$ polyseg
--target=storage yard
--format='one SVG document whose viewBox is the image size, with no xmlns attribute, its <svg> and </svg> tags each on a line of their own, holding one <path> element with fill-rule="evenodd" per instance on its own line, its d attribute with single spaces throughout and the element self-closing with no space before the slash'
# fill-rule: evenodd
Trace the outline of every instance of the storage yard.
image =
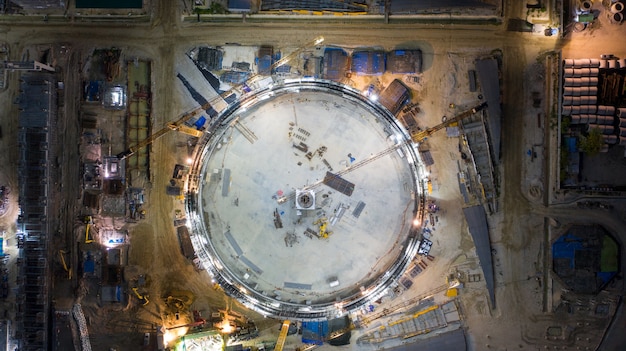
<svg viewBox="0 0 626 351">
<path fill-rule="evenodd" d="M 16 166 L 0 169 L 0 249 L 1 287 L 0 350 L 336 350 L 461 350 L 510 349 L 617 350 L 623 343 L 623 240 L 624 214 L 622 169 L 626 164 L 622 121 L 626 116 L 625 49 L 606 51 L 624 29 L 616 25 L 615 7 L 599 2 L 570 4 L 552 0 L 541 14 L 519 2 L 486 0 L 428 3 L 356 1 L 327 2 L 323 9 L 304 1 L 208 1 L 197 4 L 150 0 L 126 10 L 85 1 L 66 6 L 43 0 L 36 5 L 18 0 L 1 3 L 0 29 L 7 28 L 0 99 L 6 107 L 0 122 L 1 163 Z M 523 16 L 536 27 L 518 34 L 508 20 Z M 562 12 L 574 11 L 586 26 L 561 24 Z M 10 27 L 18 14 L 24 16 L 24 26 Z M 41 23 L 41 5 L 48 11 Z"/>
</svg>

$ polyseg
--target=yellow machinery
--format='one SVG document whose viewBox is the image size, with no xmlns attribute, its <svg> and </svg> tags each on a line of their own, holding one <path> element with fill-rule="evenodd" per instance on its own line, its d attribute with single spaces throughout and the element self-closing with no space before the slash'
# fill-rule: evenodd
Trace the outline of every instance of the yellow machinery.
<svg viewBox="0 0 626 351">
<path fill-rule="evenodd" d="M 420 131 L 416 132 L 411 135 L 412 141 L 416 143 L 422 142 L 435 132 L 449 126 L 462 120 L 480 111 L 486 107 L 488 103 L 484 102 L 482 104 L 478 105 L 473 108 L 451 118 L 446 120 L 439 124 L 433 127 Z"/>
<path fill-rule="evenodd" d="M 86 244 L 94 242 L 92 234 L 90 237 L 90 233 L 91 227 L 93 224 L 93 220 L 92 216 L 88 215 L 84 217 L 84 223 L 86 224 L 85 235 L 85 242 Z"/>
<path fill-rule="evenodd" d="M 151 135 L 142 141 L 130 147 L 125 151 L 118 154 L 117 158 L 121 160 L 133 155 L 136 151 L 151 144 L 156 140 L 172 130 L 178 130 L 195 136 L 198 135 L 202 136 L 202 131 L 192 132 L 193 128 L 186 128 L 185 122 L 189 121 L 193 117 L 206 110 L 216 103 L 214 102 L 208 102 L 184 114 L 177 120 L 168 124 Z M 324 37 L 318 37 L 304 46 L 299 48 L 275 62 L 270 67 L 270 71 L 277 67 L 281 66 L 297 56 L 304 50 L 311 46 L 318 45 L 324 41 Z M 251 82 L 260 75 L 258 74 L 252 74 L 244 83 L 237 85 L 220 95 L 220 98 L 229 96 L 245 84 Z"/>
<path fill-rule="evenodd" d="M 68 267 L 64 256 L 67 252 L 63 250 L 59 250 L 60 259 L 64 269 L 68 274 L 68 280 L 71 280 L 72 278 L 72 271 L 71 267 Z"/>
<path fill-rule="evenodd" d="M 444 121 L 436 126 L 410 134 L 413 143 L 421 143 L 434 133 L 442 129 L 460 121 L 465 118 L 469 117 L 485 108 L 488 104 L 484 102 L 471 109 Z M 403 145 L 402 143 L 398 143 L 375 154 L 352 164 L 348 167 L 335 173 L 334 175 L 339 177 L 377 160 L 393 152 Z M 295 196 L 295 191 L 290 194 L 282 197 L 276 201 L 280 204 L 284 203 Z M 312 189 L 323 183 L 323 179 L 305 187 L 308 190 Z M 430 186 L 429 191 L 432 191 L 432 183 Z"/>
<path fill-rule="evenodd" d="M 288 334 L 289 329 L 291 322 L 288 320 L 284 320 L 282 326 L 274 350 L 277 351 L 282 351 L 285 343 L 286 338 Z"/>
<path fill-rule="evenodd" d="M 318 225 L 319 231 L 319 237 L 324 239 L 329 238 L 327 237 L 333 233 L 331 231 L 327 231 L 328 221 L 326 217 L 322 217 L 313 222 L 314 225 Z"/>
<path fill-rule="evenodd" d="M 142 301 L 144 306 L 148 304 L 149 302 L 148 296 L 145 294 L 143 295 L 138 292 L 138 288 L 137 287 L 133 287 L 132 290 L 140 301 Z"/>
</svg>

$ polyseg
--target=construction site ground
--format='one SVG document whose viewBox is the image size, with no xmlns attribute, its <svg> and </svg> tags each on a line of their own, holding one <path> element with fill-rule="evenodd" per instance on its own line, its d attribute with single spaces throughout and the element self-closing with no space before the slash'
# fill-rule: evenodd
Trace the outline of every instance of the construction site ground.
<svg viewBox="0 0 626 351">
<path fill-rule="evenodd" d="M 201 311 L 203 318 L 221 310 L 241 325 L 252 319 L 259 330 L 259 337 L 243 343 L 252 346 L 277 340 L 281 321 L 265 318 L 226 296 L 205 271 L 199 270 L 183 254 L 172 222 L 185 210 L 180 198 L 166 194 L 175 164 L 184 164 L 188 156 L 188 135 L 171 131 L 151 145 L 149 170 L 133 174 L 133 185 L 144 188 L 146 217 L 137 221 L 127 221 L 124 216 L 108 219 L 98 218 L 97 226 L 128 230 L 127 264 L 120 274 L 124 282 L 124 299 L 118 303 L 102 302 L 100 277 L 82 278 L 79 269 L 80 255 L 91 249 L 104 259 L 107 250 L 85 243 L 84 215 L 92 211 L 83 207 L 80 182 L 85 156 L 114 155 L 125 150 L 123 113 L 107 111 L 85 103 L 81 99 L 87 61 L 95 49 L 116 47 L 122 51 L 122 65 L 151 61 L 151 121 L 154 131 L 194 107 L 175 74 L 187 51 L 200 44 L 217 45 L 236 43 L 247 45 L 271 44 L 276 49 L 296 47 L 321 34 L 329 44 L 346 47 L 379 45 L 387 49 L 408 45 L 422 49 L 425 72 L 407 83 L 421 109 L 418 119 L 421 127 L 430 127 L 476 103 L 478 92 L 470 93 L 467 72 L 478 58 L 500 56 L 503 115 L 502 157 L 496 169 L 500 177 L 499 210 L 488 217 L 496 283 L 496 304 L 491 306 L 474 245 L 463 217 L 457 175 L 460 167 L 469 167 L 459 154 L 458 138 L 448 138 L 443 130 L 429 138 L 428 147 L 435 163 L 429 170 L 432 183 L 431 199 L 441 208 L 436 222 L 432 227 L 432 257 L 409 289 L 399 288 L 375 304 L 372 312 L 353 318 L 365 327 L 353 330 L 351 350 L 371 350 L 388 348 L 434 335 L 426 334 L 407 340 L 392 338 L 380 343 L 356 343 L 358 339 L 404 318 L 422 301 L 432 297 L 434 306 L 454 300 L 460 318 L 452 316 L 443 331 L 458 328 L 465 332 L 469 350 L 546 349 L 595 350 L 605 334 L 624 291 L 623 279 L 617 281 L 596 297 L 573 296 L 552 275 L 549 245 L 569 224 L 602 222 L 613 234 L 623 235 L 626 208 L 620 199 L 608 199 L 614 206 L 612 211 L 577 209 L 574 199 L 555 188 L 556 140 L 552 109 L 559 101 L 553 90 L 559 63 L 553 53 L 569 58 L 598 57 L 608 51 L 623 56 L 626 52 L 613 43 L 624 35 L 624 25 L 611 25 L 604 16 L 592 30 L 568 34 L 564 39 L 505 31 L 503 25 L 406 24 L 396 25 L 377 22 L 362 24 L 304 25 L 298 28 L 286 23 L 256 23 L 253 29 L 245 23 L 181 23 L 179 17 L 182 5 L 168 1 L 151 1 L 152 25 L 105 24 L 106 30 L 87 23 L 52 27 L 38 20 L 23 26 L 0 23 L 2 38 L 9 46 L 12 60 L 38 52 L 42 43 L 52 46 L 64 85 L 65 104 L 59 116 L 62 155 L 54 167 L 53 202 L 61 216 L 55 221 L 54 248 L 50 256 L 54 273 L 53 301 L 56 311 L 69 311 L 75 303 L 81 303 L 89 329 L 91 346 L 94 351 L 137 350 L 143 347 L 145 331 L 153 334 L 145 350 L 156 348 L 156 327 L 162 325 L 171 328 L 168 337 L 186 332 L 188 328 L 173 328 L 194 322 L 193 310 Z M 17 105 L 13 103 L 19 88 L 19 74 L 9 73 L 8 88 L 0 93 L 2 109 L 0 148 L 0 183 L 9 187 L 10 210 L 0 218 L 5 253 L 9 254 L 9 280 L 16 282 L 16 271 L 10 268 L 17 256 L 15 221 L 18 215 L 17 151 Z M 107 131 L 99 153 L 86 147 L 78 118 L 81 112 L 95 113 Z M 62 346 L 79 345 L 74 322 L 63 314 L 59 316 Z M 504 1 L 504 18 L 524 17 L 524 1 Z M 464 282 L 455 298 L 444 295 L 450 274 Z M 7 319 L 15 315 L 15 293 L 0 303 Z M 298 334 L 287 336 L 286 351 L 303 345 Z M 69 280 L 58 251 L 63 249 L 74 273 Z M 618 334 L 604 350 L 617 350 L 623 337 Z M 533 107 L 533 91 L 542 91 L 541 108 Z M 576 302 L 570 310 L 559 308 L 564 300 Z M 133 287 L 150 301 L 146 304 L 132 291 Z M 599 304 L 610 306 L 607 313 L 597 313 Z M 387 85 L 391 77 L 381 76 L 380 85 Z M 352 82 L 361 89 L 370 82 Z M 336 349 L 325 343 L 318 350 Z M 526 156 L 529 148 L 538 156 Z"/>
</svg>

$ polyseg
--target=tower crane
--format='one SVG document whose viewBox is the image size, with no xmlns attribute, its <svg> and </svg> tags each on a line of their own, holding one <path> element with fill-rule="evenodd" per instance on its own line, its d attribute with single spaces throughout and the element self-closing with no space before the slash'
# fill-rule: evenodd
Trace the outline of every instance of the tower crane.
<svg viewBox="0 0 626 351">
<path fill-rule="evenodd" d="M 487 106 L 487 102 L 484 102 L 471 109 L 463 112 L 457 115 L 450 119 L 448 119 L 439 124 L 427 129 L 413 133 L 411 136 L 412 141 L 416 143 L 420 143 L 434 133 L 450 125 L 468 117 L 475 114 L 483 109 Z"/>
<path fill-rule="evenodd" d="M 451 118 L 446 120 L 439 124 L 427 129 L 411 134 L 411 141 L 414 143 L 421 143 L 434 133 L 450 125 L 473 115 L 482 110 L 487 106 L 487 102 L 484 102 Z M 391 153 L 395 150 L 403 145 L 402 143 L 397 143 L 371 156 L 354 163 L 349 167 L 334 173 L 334 176 L 339 177 L 381 158 Z M 282 197 L 277 200 L 279 204 L 285 203 L 289 199 L 296 196 L 294 191 L 293 193 Z M 311 190 L 324 182 L 324 180 L 320 180 L 304 188 Z"/>
<path fill-rule="evenodd" d="M 243 86 L 253 81 L 261 75 L 255 72 L 244 82 L 234 86 L 214 99 L 184 114 L 177 120 L 168 124 L 143 140 L 117 155 L 118 159 L 122 160 L 132 155 L 139 150 L 151 144 L 156 140 L 169 132 L 173 130 L 178 130 L 189 133 L 191 128 L 187 128 L 185 123 L 195 116 L 211 107 L 217 103 L 219 98 L 226 97 L 236 92 Z M 270 66 L 270 72 L 276 68 L 285 64 L 299 55 L 303 51 L 312 46 L 318 45 L 324 41 L 324 37 L 320 36 L 279 59 Z M 201 135 L 193 132 L 193 136 Z"/>
</svg>

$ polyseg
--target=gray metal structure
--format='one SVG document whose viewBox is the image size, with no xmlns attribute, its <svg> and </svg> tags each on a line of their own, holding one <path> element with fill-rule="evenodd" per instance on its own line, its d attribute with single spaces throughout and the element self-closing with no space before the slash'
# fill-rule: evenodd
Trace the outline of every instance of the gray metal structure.
<svg viewBox="0 0 626 351">
<path fill-rule="evenodd" d="M 469 231 L 473 239 L 485 279 L 486 284 L 492 307 L 495 308 L 495 283 L 492 256 L 492 251 L 489 234 L 489 230 L 485 210 L 482 205 L 475 205 L 477 206 L 468 207 L 463 209 L 464 215 L 469 227 Z"/>
<path fill-rule="evenodd" d="M 18 176 L 20 185 L 19 202 L 21 213 L 18 219 L 17 230 L 21 242 L 23 242 L 18 260 L 18 284 L 16 296 L 17 309 L 16 322 L 16 338 L 20 343 L 20 350 L 29 351 L 47 350 L 48 346 L 49 332 L 48 324 L 49 319 L 50 299 L 48 293 L 50 282 L 50 269 L 48 250 L 48 239 L 50 231 L 48 194 L 50 173 L 48 164 L 54 157 L 50 151 L 55 142 L 53 136 L 56 107 L 56 82 L 53 76 L 45 74 L 24 74 L 21 80 L 21 94 L 19 98 L 19 129 L 18 134 L 19 156 Z"/>
</svg>

